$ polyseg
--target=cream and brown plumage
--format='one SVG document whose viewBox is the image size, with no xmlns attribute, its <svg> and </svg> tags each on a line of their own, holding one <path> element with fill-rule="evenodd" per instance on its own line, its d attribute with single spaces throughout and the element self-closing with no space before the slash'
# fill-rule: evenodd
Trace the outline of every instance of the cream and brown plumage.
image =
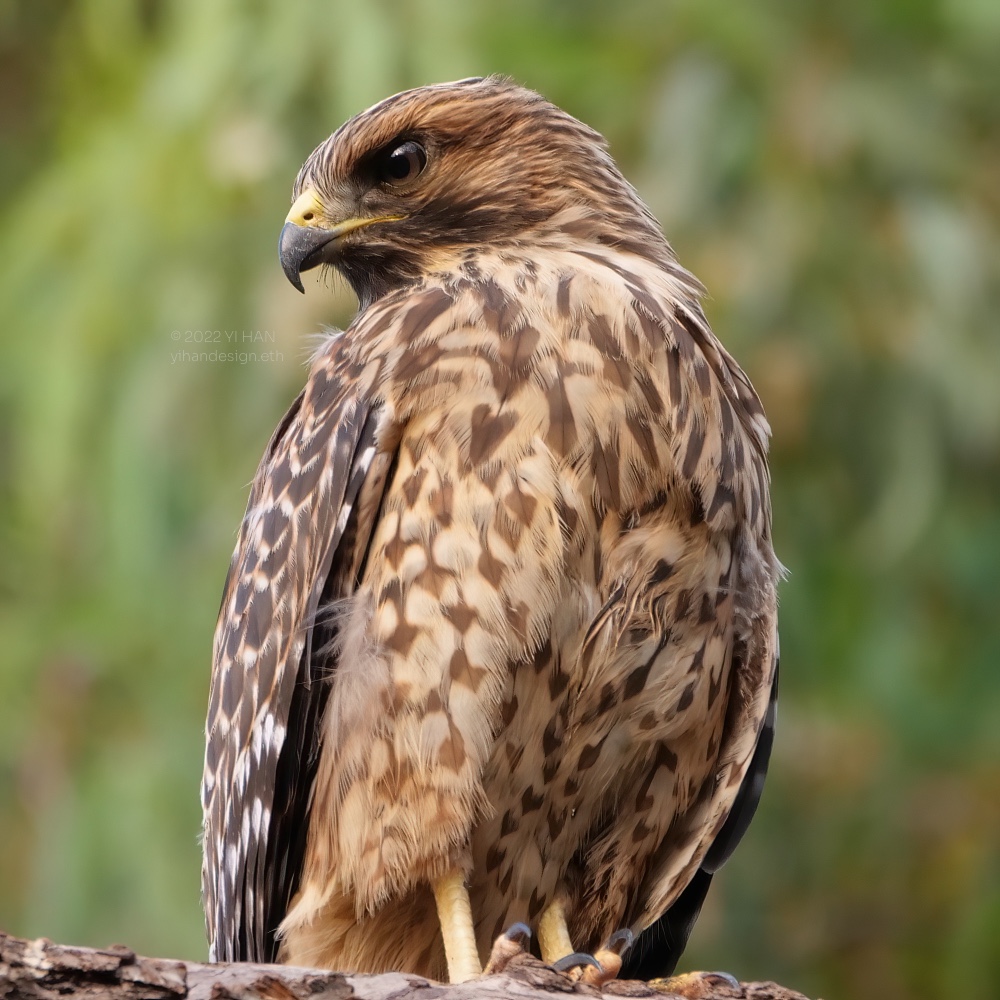
<svg viewBox="0 0 1000 1000">
<path fill-rule="evenodd" d="M 494 938 L 517 920 L 536 931 L 545 960 L 599 947 L 619 927 L 640 937 L 625 972 L 665 974 L 676 962 L 714 871 L 731 852 L 754 812 L 769 753 L 777 675 L 776 583 L 780 568 L 771 545 L 766 421 L 755 390 L 710 329 L 699 304 L 701 285 L 678 264 L 657 223 L 615 166 L 600 135 L 535 94 L 497 77 L 411 90 L 388 99 L 348 122 L 310 156 L 299 175 L 279 251 L 288 278 L 320 264 L 336 267 L 357 291 L 361 310 L 347 330 L 326 339 L 313 360 L 305 388 L 281 422 L 258 469 L 227 580 L 215 641 L 204 780 L 204 897 L 213 957 L 373 971 L 396 969 L 461 980 L 478 972 Z"/>
</svg>

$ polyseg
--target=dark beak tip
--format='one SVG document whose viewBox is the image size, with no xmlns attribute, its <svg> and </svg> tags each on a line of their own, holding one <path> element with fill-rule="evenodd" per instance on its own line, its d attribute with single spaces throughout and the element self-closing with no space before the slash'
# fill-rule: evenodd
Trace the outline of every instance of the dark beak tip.
<svg viewBox="0 0 1000 1000">
<path fill-rule="evenodd" d="M 325 229 L 301 227 L 291 222 L 285 222 L 279 237 L 279 259 L 284 273 L 289 281 L 299 292 L 304 294 L 305 290 L 301 280 L 301 272 L 317 266 L 323 262 L 322 252 L 326 246 L 336 238 L 336 234 Z"/>
<path fill-rule="evenodd" d="M 279 259 L 283 272 L 288 280 L 299 292 L 304 294 L 304 287 L 300 277 L 299 268 L 300 260 L 295 260 L 297 256 L 292 245 L 293 241 L 290 237 L 289 223 L 285 223 L 280 233 L 278 243 Z"/>
</svg>

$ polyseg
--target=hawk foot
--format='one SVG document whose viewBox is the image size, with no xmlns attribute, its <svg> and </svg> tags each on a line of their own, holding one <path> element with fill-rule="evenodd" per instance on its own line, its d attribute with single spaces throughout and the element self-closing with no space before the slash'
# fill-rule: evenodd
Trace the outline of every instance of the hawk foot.
<svg viewBox="0 0 1000 1000">
<path fill-rule="evenodd" d="M 659 992 L 674 994 L 690 1000 L 702 1000 L 707 997 L 730 996 L 734 998 L 743 998 L 745 993 L 738 980 L 727 972 L 707 972 L 695 971 L 671 977 L 651 980 L 648 984 Z"/>
<path fill-rule="evenodd" d="M 594 956 L 567 956 L 567 958 L 581 957 L 592 959 L 583 965 L 576 963 L 581 970 L 577 977 L 578 981 L 598 987 L 617 978 L 622 966 L 624 956 L 634 943 L 634 937 L 631 931 L 626 928 L 614 932 L 605 944 L 595 952 Z M 560 963 L 555 963 L 552 968 L 558 968 Z"/>
<path fill-rule="evenodd" d="M 531 930 L 525 923 L 517 922 L 510 927 L 494 941 L 490 956 L 484 970 L 484 975 L 493 975 L 501 973 L 512 959 L 520 955 L 526 954 L 532 937 Z"/>
<path fill-rule="evenodd" d="M 592 970 L 597 970 L 598 975 L 603 972 L 602 966 L 595 957 L 586 953 L 574 952 L 552 963 L 549 967 L 562 974 L 568 974 L 573 971 L 580 970 L 579 976 L 570 978 L 581 978 Z"/>
<path fill-rule="evenodd" d="M 484 975 L 494 975 L 505 971 L 514 959 L 525 959 L 528 963 L 537 965 L 540 969 L 545 967 L 528 951 L 532 936 L 530 928 L 526 924 L 518 922 L 514 924 L 494 941 L 489 959 L 484 970 Z M 548 965 L 548 968 L 562 975 L 566 975 L 575 980 L 598 983 L 604 981 L 605 971 L 596 957 L 585 953 L 573 952 Z M 599 978 L 583 979 L 588 973 Z"/>
</svg>

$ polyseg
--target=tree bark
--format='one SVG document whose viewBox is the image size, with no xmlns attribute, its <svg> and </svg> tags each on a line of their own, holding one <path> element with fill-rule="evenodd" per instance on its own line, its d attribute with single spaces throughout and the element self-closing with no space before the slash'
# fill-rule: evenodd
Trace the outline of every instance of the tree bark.
<svg viewBox="0 0 1000 1000">
<path fill-rule="evenodd" d="M 501 973 L 463 984 L 446 985 L 408 974 L 359 975 L 274 965 L 239 963 L 211 964 L 141 957 L 122 945 L 99 949 L 58 945 L 45 939 L 25 940 L 0 932 L 0 999 L 5 1000 L 239 1000 L 470 1000 L 474 997 L 489 1000 L 551 1000 L 558 995 L 611 996 L 667 999 L 677 995 L 692 1000 L 807 1000 L 801 994 L 772 983 L 742 983 L 737 987 L 723 977 L 701 974 L 652 983 L 612 981 L 600 989 L 572 981 L 528 955 L 516 955 Z"/>
</svg>

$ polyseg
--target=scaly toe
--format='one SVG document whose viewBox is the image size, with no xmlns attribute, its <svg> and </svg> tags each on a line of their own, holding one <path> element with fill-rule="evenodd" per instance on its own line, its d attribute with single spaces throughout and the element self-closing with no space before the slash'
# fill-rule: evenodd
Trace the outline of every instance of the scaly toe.
<svg viewBox="0 0 1000 1000">
<path fill-rule="evenodd" d="M 745 996 L 745 992 L 737 979 L 727 972 L 691 972 L 663 979 L 652 980 L 649 984 L 659 992 L 675 994 L 690 1000 L 702 1000 L 706 997 L 731 997 L 737 1000 Z"/>
<path fill-rule="evenodd" d="M 608 940 L 605 945 L 596 952 L 595 957 L 599 964 L 597 969 L 590 967 L 583 970 L 580 981 L 591 985 L 598 986 L 617 978 L 622 966 L 624 956 L 634 943 L 634 937 L 631 931 L 626 928 L 615 932 Z"/>
<path fill-rule="evenodd" d="M 490 956 L 484 971 L 484 975 L 492 975 L 501 973 L 511 960 L 517 956 L 526 953 L 532 937 L 531 930 L 526 924 L 519 922 L 512 925 L 494 941 Z"/>
<path fill-rule="evenodd" d="M 583 970 L 583 974 L 592 969 L 601 970 L 601 965 L 595 957 L 586 953 L 574 952 L 552 963 L 550 967 L 561 974 L 567 975 L 571 972 L 578 969 Z"/>
</svg>

